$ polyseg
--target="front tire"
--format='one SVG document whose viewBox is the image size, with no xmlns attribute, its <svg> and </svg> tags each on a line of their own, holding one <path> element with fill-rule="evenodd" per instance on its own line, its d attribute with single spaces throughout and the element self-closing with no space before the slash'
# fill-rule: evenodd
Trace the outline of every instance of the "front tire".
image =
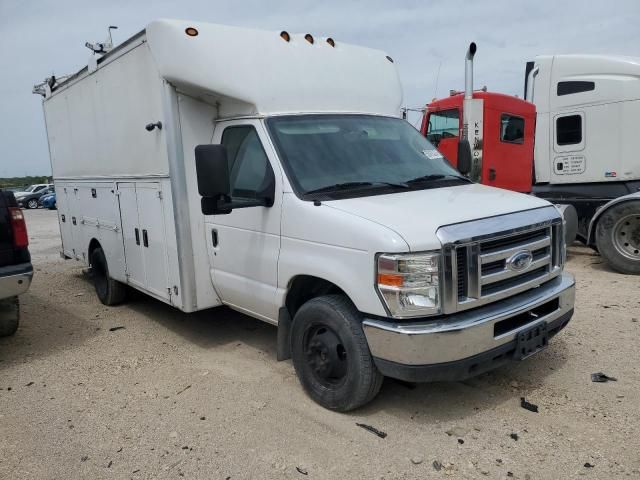
<svg viewBox="0 0 640 480">
<path fill-rule="evenodd" d="M 37 209 L 38 207 L 38 202 L 36 199 L 32 199 L 28 201 L 26 205 L 27 209 Z"/>
<path fill-rule="evenodd" d="M 298 378 L 309 396 L 319 404 L 328 409 L 343 412 L 355 409 L 371 401 L 378 393 L 382 384 L 383 377 L 374 364 L 362 327 L 362 317 L 350 300 L 342 295 L 328 295 L 311 299 L 299 309 L 294 318 L 291 334 L 291 345 L 292 359 Z"/>
<path fill-rule="evenodd" d="M 617 271 L 626 274 L 640 274 L 640 201 L 628 201 L 609 208 L 599 219 L 596 228 L 596 242 L 598 250 L 605 260 Z"/>
<path fill-rule="evenodd" d="M 91 271 L 93 276 L 95 291 L 102 304 L 110 306 L 115 305 L 123 302 L 126 297 L 126 287 L 121 283 L 111 278 L 109 272 L 107 261 L 102 248 L 98 247 L 92 251 L 90 259 L 91 263 Z"/>
</svg>

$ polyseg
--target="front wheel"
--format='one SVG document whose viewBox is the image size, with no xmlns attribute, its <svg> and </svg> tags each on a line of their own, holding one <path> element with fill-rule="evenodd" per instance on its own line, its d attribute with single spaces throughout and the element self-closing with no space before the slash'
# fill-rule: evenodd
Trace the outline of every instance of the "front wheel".
<svg viewBox="0 0 640 480">
<path fill-rule="evenodd" d="M 373 399 L 379 391 L 384 377 L 376 368 L 363 331 L 361 315 L 349 299 L 341 295 L 329 295 L 312 299 L 303 305 L 296 314 L 292 325 L 291 338 L 292 359 L 299 380 L 310 397 L 324 407 L 332 410 L 344 412 L 360 407 Z"/>
<path fill-rule="evenodd" d="M 102 304 L 110 306 L 121 303 L 125 300 L 126 294 L 126 287 L 121 283 L 111 278 L 109 272 L 107 261 L 103 249 L 97 246 L 92 252 L 90 257 L 91 265 L 91 270 L 94 282 L 96 293 Z"/>
<path fill-rule="evenodd" d="M 614 269 L 622 273 L 631 274 L 640 274 L 640 201 L 628 201 L 609 208 L 598 221 L 596 228 L 596 243 L 599 252 Z"/>
<path fill-rule="evenodd" d="M 28 209 L 37 209 L 38 207 L 38 202 L 36 199 L 32 199 L 28 201 L 26 206 L 27 206 Z"/>
</svg>

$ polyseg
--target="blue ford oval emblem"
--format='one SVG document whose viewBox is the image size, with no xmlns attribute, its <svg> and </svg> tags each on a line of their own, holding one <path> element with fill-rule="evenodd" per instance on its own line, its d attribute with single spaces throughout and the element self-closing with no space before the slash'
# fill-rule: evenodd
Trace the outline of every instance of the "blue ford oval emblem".
<svg viewBox="0 0 640 480">
<path fill-rule="evenodd" d="M 533 260 L 533 256 L 531 252 L 527 250 L 523 250 L 515 253 L 511 257 L 507 259 L 506 263 L 506 267 L 510 270 L 515 271 L 521 271 L 527 269 L 531 264 Z"/>
</svg>

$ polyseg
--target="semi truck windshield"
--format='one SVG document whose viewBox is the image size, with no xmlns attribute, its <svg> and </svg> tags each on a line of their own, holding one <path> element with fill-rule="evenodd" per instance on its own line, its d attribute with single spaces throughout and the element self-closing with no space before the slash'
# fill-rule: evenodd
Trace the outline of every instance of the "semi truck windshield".
<svg viewBox="0 0 640 480">
<path fill-rule="evenodd" d="M 397 118 L 367 115 L 295 115 L 269 118 L 267 124 L 290 180 L 297 194 L 303 196 L 320 192 L 338 197 L 351 196 L 363 196 L 387 192 L 391 190 L 416 189 L 467 182 L 418 131 L 405 121 Z"/>
</svg>

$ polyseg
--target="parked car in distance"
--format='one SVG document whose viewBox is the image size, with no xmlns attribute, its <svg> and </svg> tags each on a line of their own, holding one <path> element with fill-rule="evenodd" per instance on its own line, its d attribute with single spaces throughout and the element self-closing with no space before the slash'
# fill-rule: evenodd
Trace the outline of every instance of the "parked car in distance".
<svg viewBox="0 0 640 480">
<path fill-rule="evenodd" d="M 18 205 L 12 192 L 0 190 L 0 337 L 14 334 L 18 328 L 19 318 L 19 303 L 18 296 L 27 291 L 30 285 L 33 274 L 33 270 L 28 249 L 28 236 L 23 214 Z"/>
<path fill-rule="evenodd" d="M 12 187 L 5 189 L 13 192 L 17 200 L 19 196 L 34 193 L 45 190 L 46 188 L 54 186 L 52 184 L 34 184 L 25 188 L 19 187 Z"/>
<path fill-rule="evenodd" d="M 48 209 L 53 210 L 57 209 L 56 202 L 56 193 L 54 192 L 49 194 L 45 194 L 41 196 L 38 202 L 40 206 L 41 206 Z"/>
<path fill-rule="evenodd" d="M 48 184 L 41 188 L 37 188 L 30 192 L 20 192 L 14 193 L 19 206 L 25 208 L 29 209 L 33 209 L 38 208 L 39 204 L 39 199 L 44 195 L 56 192 L 53 185 Z"/>
</svg>

